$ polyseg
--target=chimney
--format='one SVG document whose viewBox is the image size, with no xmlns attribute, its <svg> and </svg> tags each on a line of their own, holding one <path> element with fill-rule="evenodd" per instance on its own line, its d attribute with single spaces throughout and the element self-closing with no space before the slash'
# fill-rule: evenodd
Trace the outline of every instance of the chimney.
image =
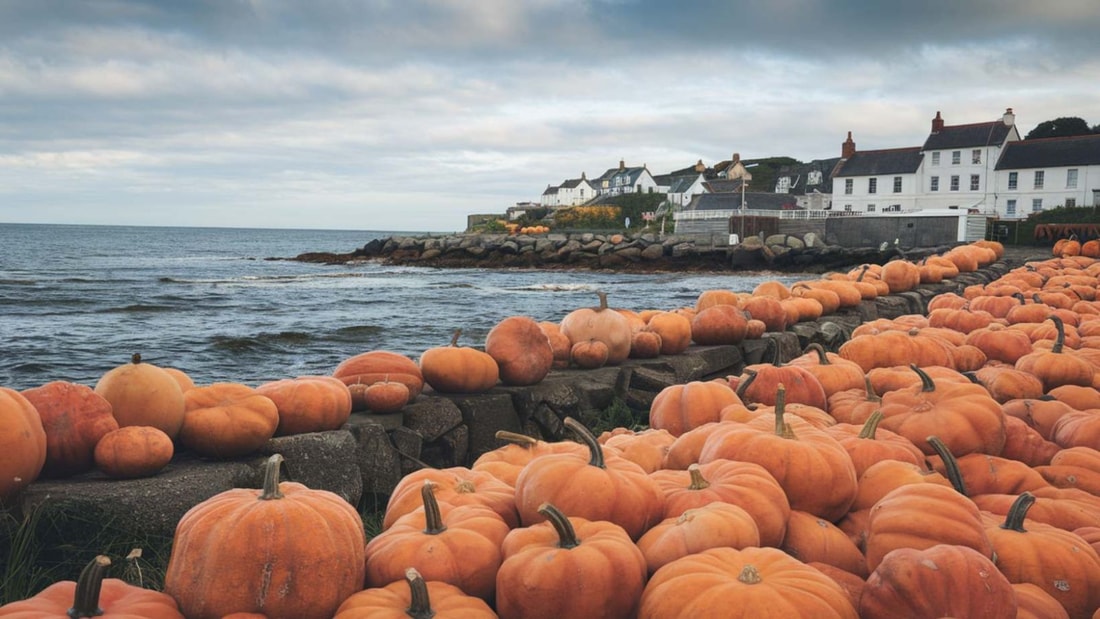
<svg viewBox="0 0 1100 619">
<path fill-rule="evenodd" d="M 739 153 L 733 153 L 730 165 L 732 166 L 738 164 L 740 161 L 740 157 Z"/>
<path fill-rule="evenodd" d="M 942 119 L 940 111 L 937 111 L 936 116 L 932 121 L 931 132 L 934 133 L 938 133 L 944 129 L 944 120 Z"/>
<path fill-rule="evenodd" d="M 620 171 L 625 170 L 625 162 L 622 158 L 619 163 L 619 169 Z"/>
<path fill-rule="evenodd" d="M 587 180 L 586 178 L 586 174 L 583 170 L 582 172 L 581 179 L 583 180 Z"/>
<path fill-rule="evenodd" d="M 694 169 L 697 173 L 701 173 L 705 172 L 706 168 L 701 159 L 699 159 L 697 163 L 696 165 L 695 163 Z"/>
<path fill-rule="evenodd" d="M 856 146 L 853 140 L 851 131 L 848 131 L 846 141 L 842 145 L 842 151 L 841 156 L 844 160 L 850 158 L 856 153 Z"/>
<path fill-rule="evenodd" d="M 1004 124 L 1009 127 L 1013 127 L 1015 120 L 1015 115 L 1012 108 L 1006 108 L 1005 112 L 1002 119 Z"/>
</svg>

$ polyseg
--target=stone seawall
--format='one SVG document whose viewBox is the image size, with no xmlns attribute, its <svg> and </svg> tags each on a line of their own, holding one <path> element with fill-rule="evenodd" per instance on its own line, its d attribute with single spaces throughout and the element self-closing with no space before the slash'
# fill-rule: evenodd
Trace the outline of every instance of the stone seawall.
<svg viewBox="0 0 1100 619">
<path fill-rule="evenodd" d="M 396 414 L 382 416 L 356 413 L 342 430 L 275 438 L 253 457 L 230 461 L 208 461 L 182 452 L 156 477 L 134 480 L 111 480 L 96 471 L 65 480 L 39 480 L 14 499 L 9 508 L 18 519 L 40 506 L 50 511 L 52 521 L 65 523 L 57 528 L 78 545 L 88 538 L 90 527 L 106 527 L 137 539 L 171 535 L 180 517 L 193 505 L 232 487 L 259 487 L 261 462 L 273 452 L 284 455 L 287 479 L 335 492 L 356 505 L 362 498 L 383 500 L 403 475 L 424 466 L 439 468 L 468 465 L 481 454 L 498 446 L 496 430 L 512 430 L 552 440 L 563 438 L 562 420 L 568 415 L 590 423 L 602 410 L 621 402 L 643 423 L 654 396 L 669 385 L 739 374 L 744 366 L 770 358 L 773 345 L 784 362 L 800 354 L 808 344 L 817 342 L 834 351 L 855 327 L 870 320 L 926 312 L 928 301 L 938 293 L 961 292 L 967 285 L 987 283 L 1004 274 L 1011 266 L 1001 261 L 975 273 L 964 274 L 948 282 L 874 300 L 814 322 L 799 323 L 780 333 L 768 333 L 762 338 L 726 346 L 694 346 L 681 355 L 626 361 L 622 365 L 594 370 L 561 370 L 530 387 L 499 387 L 479 395 L 440 395 L 428 390 Z"/>
<path fill-rule="evenodd" d="M 736 245 L 713 245 L 688 236 L 662 236 L 655 234 L 598 234 L 594 233 L 527 235 L 483 234 L 460 234 L 445 236 L 401 236 L 375 240 L 350 253 L 305 253 L 294 258 L 300 262 L 345 263 L 366 260 L 379 260 L 391 264 L 454 268 L 603 269 L 621 271 L 753 270 L 761 269 L 820 273 L 866 263 L 881 264 L 904 253 L 897 247 L 844 247 L 826 244 L 813 232 L 800 236 L 778 234 L 764 238 L 753 236 Z M 908 249 L 904 255 L 912 259 L 946 251 L 947 247 Z"/>
</svg>

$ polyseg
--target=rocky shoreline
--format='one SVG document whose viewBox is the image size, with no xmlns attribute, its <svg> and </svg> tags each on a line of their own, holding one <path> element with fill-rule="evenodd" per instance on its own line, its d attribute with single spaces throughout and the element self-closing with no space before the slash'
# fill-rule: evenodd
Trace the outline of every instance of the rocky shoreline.
<svg viewBox="0 0 1100 619">
<path fill-rule="evenodd" d="M 849 268 L 863 264 L 882 264 L 896 257 L 918 260 L 926 256 L 947 251 L 951 246 L 904 249 L 893 247 L 845 247 L 826 243 L 813 232 L 800 236 L 778 234 L 763 238 L 754 236 L 735 246 L 708 244 L 686 236 L 646 234 L 553 233 L 544 235 L 460 234 L 441 236 L 399 236 L 374 240 L 349 253 L 310 252 L 298 255 L 292 260 L 328 264 L 350 264 L 367 261 L 378 261 L 385 264 L 442 268 L 505 268 L 609 270 L 627 272 L 737 271 L 754 270 L 818 273 Z"/>
</svg>

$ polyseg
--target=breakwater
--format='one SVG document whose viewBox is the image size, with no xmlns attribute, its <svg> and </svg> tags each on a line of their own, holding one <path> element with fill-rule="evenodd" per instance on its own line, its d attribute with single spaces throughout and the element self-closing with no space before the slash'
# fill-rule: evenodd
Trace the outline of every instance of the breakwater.
<svg viewBox="0 0 1100 619">
<path fill-rule="evenodd" d="M 847 247 L 825 243 L 820 236 L 812 232 L 802 235 L 777 234 L 766 237 L 751 236 L 736 245 L 717 245 L 689 236 L 642 234 L 602 234 L 590 233 L 553 233 L 538 235 L 478 234 L 473 233 L 435 236 L 398 236 L 374 240 L 349 253 L 311 252 L 295 256 L 298 261 L 325 263 L 348 263 L 367 260 L 379 260 L 390 264 L 447 268 L 601 269 L 633 272 L 682 271 L 764 270 L 819 273 L 868 263 L 879 264 L 900 256 L 915 259 L 948 250 L 949 246 L 902 249 L 893 245 L 869 247 Z"/>
</svg>

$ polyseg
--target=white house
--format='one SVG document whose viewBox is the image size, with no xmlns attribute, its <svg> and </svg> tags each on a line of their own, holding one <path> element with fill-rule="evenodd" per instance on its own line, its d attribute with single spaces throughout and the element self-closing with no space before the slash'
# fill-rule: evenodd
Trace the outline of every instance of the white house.
<svg viewBox="0 0 1100 619">
<path fill-rule="evenodd" d="M 624 161 L 620 159 L 619 168 L 611 168 L 594 181 L 595 189 L 600 196 L 607 195 L 620 195 L 626 193 L 656 193 L 658 186 L 654 178 L 645 165 L 641 167 L 626 167 Z"/>
<path fill-rule="evenodd" d="M 995 193 L 995 167 L 1002 151 L 1007 144 L 1020 140 L 1013 111 L 1010 107 L 1001 118 L 995 121 L 951 126 L 946 125 L 939 111 L 932 121 L 931 131 L 922 148 L 923 165 L 920 171 L 920 209 L 953 208 L 992 212 Z"/>
<path fill-rule="evenodd" d="M 849 131 L 847 138 L 842 145 L 842 157 L 832 175 L 832 210 L 867 212 L 882 212 L 917 209 L 920 190 L 918 173 L 922 162 L 921 147 L 858 151 Z"/>
<path fill-rule="evenodd" d="M 1002 218 L 1023 218 L 1031 213 L 1060 206 L 1100 206 L 1100 135 L 1080 136 L 1017 141 L 1007 144 L 995 165 L 996 177 L 993 202 L 995 213 Z"/>
<path fill-rule="evenodd" d="M 558 186 L 548 186 L 541 196 L 540 202 L 542 206 L 553 208 L 580 205 L 594 198 L 598 195 L 596 190 L 586 177 L 583 171 L 581 177 L 577 179 L 568 179 Z"/>
<path fill-rule="evenodd" d="M 689 176 L 682 176 L 673 178 L 670 185 L 665 192 L 668 196 L 668 200 L 673 204 L 680 207 L 686 206 L 694 196 L 707 193 L 706 182 L 703 174 L 700 173 L 693 177 Z"/>
</svg>

